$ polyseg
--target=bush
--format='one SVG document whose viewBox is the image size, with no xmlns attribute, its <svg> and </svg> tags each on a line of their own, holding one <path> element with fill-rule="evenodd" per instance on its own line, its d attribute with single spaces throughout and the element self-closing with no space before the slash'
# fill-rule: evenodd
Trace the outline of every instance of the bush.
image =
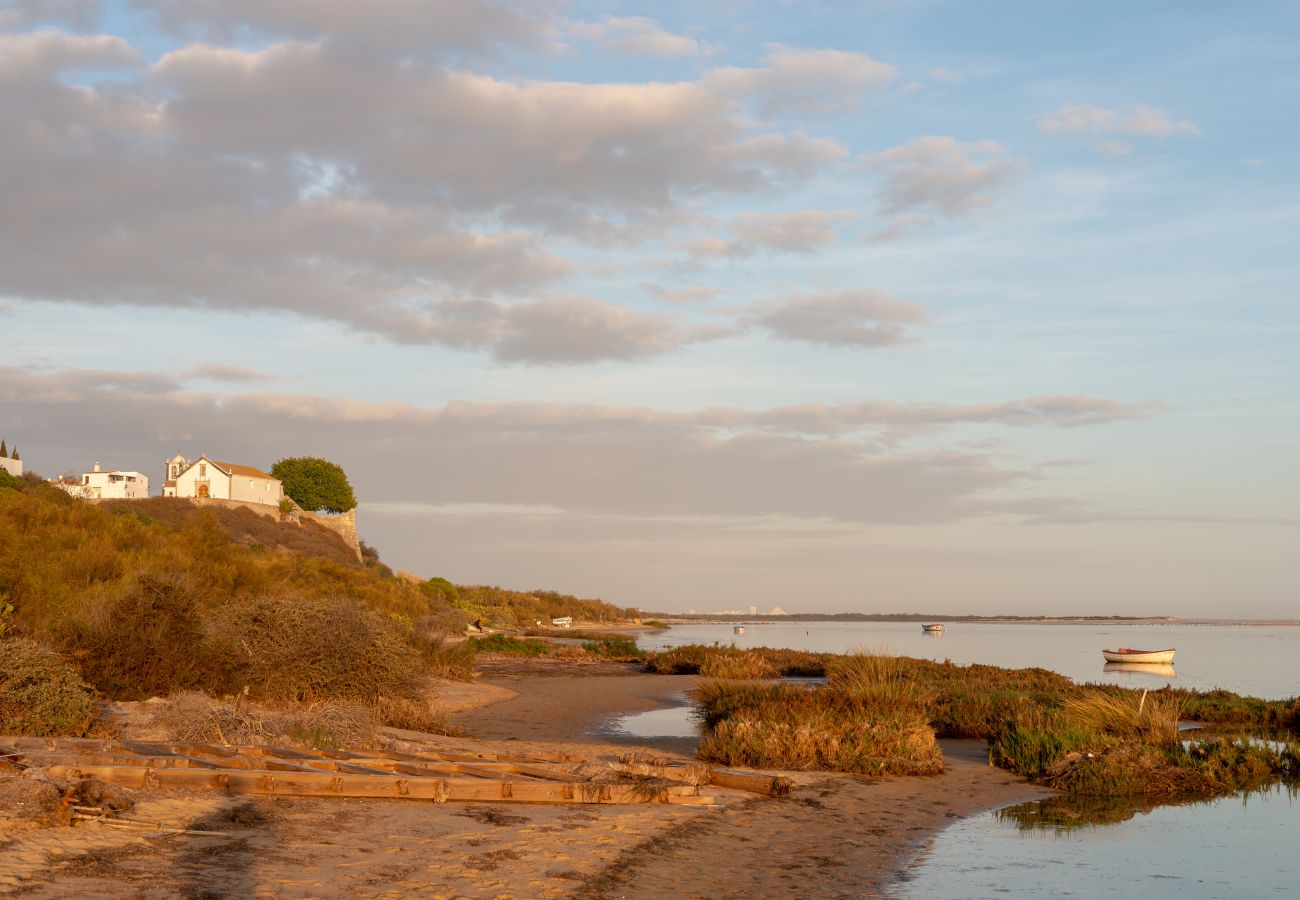
<svg viewBox="0 0 1300 900">
<path fill-rule="evenodd" d="M 210 621 L 212 654 L 229 662 L 231 680 L 251 689 L 253 697 L 266 700 L 303 702 L 331 698 L 347 698 L 373 704 L 382 696 L 416 696 L 423 686 L 417 650 L 399 637 L 393 624 L 347 598 L 282 594 L 241 598 L 215 611 Z"/>
<path fill-rule="evenodd" d="M 555 649 L 554 645 L 538 640 L 527 638 L 517 638 L 502 634 L 495 634 L 484 637 L 470 637 L 464 642 L 477 652 L 494 653 L 513 656 L 534 657 L 549 655 Z"/>
<path fill-rule="evenodd" d="M 75 669 L 49 650 L 32 641 L 24 639 L 0 639 L 0 734 L 47 736 L 84 734 L 95 716 L 90 690 Z"/>
<path fill-rule="evenodd" d="M 353 490 L 342 468 L 331 461 L 316 457 L 296 457 L 279 460 L 272 466 L 271 474 L 281 481 L 284 493 L 298 504 L 302 509 L 313 512 L 323 510 L 333 513 L 343 513 L 356 507 L 357 503 Z"/>
<path fill-rule="evenodd" d="M 645 652 L 637 644 L 635 640 L 620 636 L 612 636 L 584 642 L 581 646 L 586 652 L 596 656 L 619 660 L 639 660 L 644 658 Z"/>
</svg>

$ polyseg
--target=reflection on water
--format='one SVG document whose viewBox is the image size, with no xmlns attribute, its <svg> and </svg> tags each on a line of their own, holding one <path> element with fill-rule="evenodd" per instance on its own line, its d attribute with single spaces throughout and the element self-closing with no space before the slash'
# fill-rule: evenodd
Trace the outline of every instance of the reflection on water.
<svg viewBox="0 0 1300 900">
<path fill-rule="evenodd" d="M 699 737 L 699 728 L 692 714 L 693 706 L 678 706 L 623 716 L 613 721 L 606 730 L 617 734 L 641 738 L 672 737 Z"/>
<path fill-rule="evenodd" d="M 1272 785 L 1223 799 L 1154 807 L 1139 801 L 1094 801 L 1056 797 L 1004 809 L 958 823 L 937 838 L 919 868 L 900 891 L 903 897 L 934 898 L 1080 896 L 1140 896 L 1147 898 L 1291 897 L 1300 879 L 1300 858 L 1295 854 L 1296 792 L 1281 785 Z"/>
<path fill-rule="evenodd" d="M 1132 675 L 1152 676 L 1164 679 L 1176 679 L 1176 672 L 1174 666 L 1168 663 L 1142 663 L 1106 662 L 1102 669 L 1103 673 L 1122 673 Z"/>
</svg>

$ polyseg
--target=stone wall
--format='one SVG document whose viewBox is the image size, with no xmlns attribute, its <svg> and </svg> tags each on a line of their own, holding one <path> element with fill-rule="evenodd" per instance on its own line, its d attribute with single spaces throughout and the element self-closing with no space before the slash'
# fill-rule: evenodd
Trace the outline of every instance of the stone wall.
<svg viewBox="0 0 1300 900">
<path fill-rule="evenodd" d="M 341 514 L 319 514 L 295 509 L 295 515 L 303 519 L 308 519 L 338 534 L 351 549 L 356 553 L 358 560 L 362 560 L 359 538 L 356 526 L 356 508 Z"/>
</svg>

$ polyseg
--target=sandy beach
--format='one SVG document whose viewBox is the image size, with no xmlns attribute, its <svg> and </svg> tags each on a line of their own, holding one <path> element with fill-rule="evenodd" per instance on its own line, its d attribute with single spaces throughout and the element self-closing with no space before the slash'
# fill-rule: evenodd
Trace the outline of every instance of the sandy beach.
<svg viewBox="0 0 1300 900">
<path fill-rule="evenodd" d="M 715 807 L 482 804 L 226 797 L 188 791 L 136 791 L 136 816 L 173 825 L 221 830 L 229 837 L 147 836 L 93 824 L 69 828 L 0 828 L 0 889 L 32 897 L 343 897 L 547 897 L 632 898 L 746 896 L 856 897 L 881 895 L 908 878 L 908 867 L 931 838 L 955 819 L 1044 794 L 1041 790 L 987 764 L 980 741 L 944 741 L 947 769 L 941 777 L 876 779 L 823 773 L 788 773 L 796 785 L 790 799 L 774 799 L 713 788 Z M 672 706 L 694 682 L 693 676 L 653 676 L 619 665 L 568 667 L 502 661 L 474 684 L 446 683 L 440 698 L 471 736 L 438 740 L 443 748 L 528 754 L 561 751 L 609 761 L 636 746 L 658 755 L 691 755 L 694 739 L 631 739 L 608 734 L 604 726 L 621 714 Z"/>
</svg>

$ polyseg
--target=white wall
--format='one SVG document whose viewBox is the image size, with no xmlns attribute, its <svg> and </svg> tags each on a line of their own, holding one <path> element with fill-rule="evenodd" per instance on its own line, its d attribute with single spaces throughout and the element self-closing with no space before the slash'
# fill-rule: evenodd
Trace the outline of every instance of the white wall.
<svg viewBox="0 0 1300 900">
<path fill-rule="evenodd" d="M 83 474 L 84 495 L 94 499 L 141 499 L 148 497 L 148 477 L 136 472 L 114 471 L 102 471 Z"/>
<path fill-rule="evenodd" d="M 230 499 L 230 482 L 228 477 L 209 461 L 200 459 L 177 479 L 176 496 L 193 498 L 198 496 L 198 483 L 205 480 L 209 482 L 209 496 L 216 499 Z"/>
<path fill-rule="evenodd" d="M 20 477 L 23 473 L 23 465 L 21 460 L 16 460 L 0 457 L 0 467 L 15 477 Z"/>
<path fill-rule="evenodd" d="M 282 490 L 280 482 L 274 479 L 265 479 L 235 474 L 231 480 L 231 492 L 230 499 L 278 506 L 282 496 Z"/>
</svg>

